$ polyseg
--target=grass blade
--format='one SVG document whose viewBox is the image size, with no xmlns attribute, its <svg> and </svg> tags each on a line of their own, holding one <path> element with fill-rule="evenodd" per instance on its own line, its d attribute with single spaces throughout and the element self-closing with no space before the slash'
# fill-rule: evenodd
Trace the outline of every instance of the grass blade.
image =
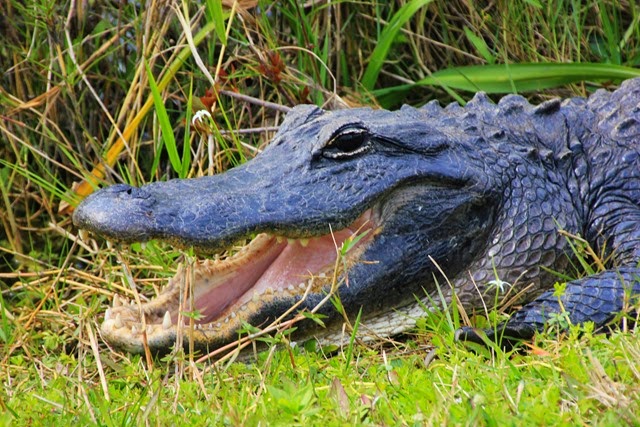
<svg viewBox="0 0 640 427">
<path fill-rule="evenodd" d="M 146 60 L 145 60 L 144 64 L 148 76 L 150 89 L 152 93 L 153 101 L 155 107 L 162 133 L 162 140 L 167 150 L 167 151 L 171 164 L 175 172 L 180 173 L 182 169 L 181 161 L 179 157 L 173 131 L 162 97 L 155 80 Z"/>
<path fill-rule="evenodd" d="M 433 0 L 414 0 L 407 3 L 398 10 L 382 33 L 374 51 L 372 52 L 370 60 L 363 77 L 362 82 L 363 87 L 369 91 L 373 90 L 375 84 L 382 66 L 392 44 L 401 28 L 420 8 L 430 3 Z"/>
<path fill-rule="evenodd" d="M 595 81 L 622 80 L 640 76 L 640 69 L 610 64 L 588 63 L 524 63 L 522 64 L 507 64 L 460 67 L 451 68 L 439 71 L 419 81 L 414 85 L 402 85 L 373 91 L 379 102 L 384 106 L 403 96 L 416 86 L 439 86 L 449 89 L 454 89 L 474 92 L 483 91 L 490 93 L 508 93 L 530 91 L 537 91 L 583 81 Z"/>
<path fill-rule="evenodd" d="M 187 99 L 187 106 L 185 112 L 185 131 L 183 143 L 182 164 L 182 168 L 179 173 L 180 178 L 186 178 L 189 172 L 191 165 L 191 124 L 193 108 L 193 77 L 190 78 L 189 95 Z"/>
<path fill-rule="evenodd" d="M 495 56 L 491 52 L 489 48 L 483 38 L 476 35 L 469 27 L 465 27 L 464 31 L 467 38 L 474 46 L 480 55 L 490 64 L 495 64 Z"/>
<path fill-rule="evenodd" d="M 470 91 L 477 91 L 481 90 L 491 93 L 504 93 L 541 90 L 582 81 L 612 80 L 632 78 L 640 76 L 640 70 L 632 68 L 610 64 L 588 63 L 529 63 L 527 64 L 507 64 L 483 66 L 474 66 L 454 68 L 435 73 L 431 76 L 417 82 L 418 85 L 441 85 L 452 88 Z"/>
<path fill-rule="evenodd" d="M 105 164 L 109 166 L 113 166 L 125 146 L 124 141 L 132 135 L 153 105 L 152 97 L 149 97 L 122 133 L 122 137 L 118 137 L 116 141 L 109 147 L 104 157 L 104 162 L 97 163 L 90 173 L 87 176 L 73 191 L 78 201 L 92 193 L 97 185 L 97 183 L 105 177 Z M 166 72 L 158 84 L 159 90 L 163 90 L 176 75 L 191 54 L 192 53 L 188 45 L 180 51 L 176 58 L 167 68 Z M 215 23 L 209 22 L 194 36 L 194 44 L 198 46 L 215 27 Z M 67 205 L 67 207 L 59 209 L 61 214 L 68 214 L 73 211 L 73 205 Z"/>
<path fill-rule="evenodd" d="M 227 46 L 226 27 L 224 22 L 225 18 L 222 7 L 222 2 L 218 0 L 207 0 L 206 4 L 208 13 L 212 19 L 215 25 L 215 30 L 216 34 L 222 45 Z"/>
</svg>

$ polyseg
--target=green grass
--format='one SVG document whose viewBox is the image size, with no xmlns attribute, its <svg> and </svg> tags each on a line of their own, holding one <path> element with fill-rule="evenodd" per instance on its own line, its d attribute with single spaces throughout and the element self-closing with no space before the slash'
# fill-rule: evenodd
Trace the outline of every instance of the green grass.
<svg viewBox="0 0 640 427">
<path fill-rule="evenodd" d="M 441 345 L 436 351 L 436 357 L 426 366 L 424 349 L 415 342 L 402 344 L 400 348 L 358 348 L 354 358 L 348 359 L 342 351 L 328 358 L 321 353 L 294 348 L 290 351 L 263 352 L 252 363 L 194 367 L 157 364 L 150 370 L 138 355 L 103 364 L 108 378 L 105 392 L 95 372 L 96 361 L 91 353 L 78 357 L 50 353 L 42 356 L 37 365 L 30 364 L 24 355 L 11 356 L 9 364 L 13 386 L 7 404 L 11 410 L 4 414 L 5 421 L 14 416 L 15 423 L 43 425 L 66 420 L 86 425 L 98 421 L 105 425 L 139 425 L 146 421 L 162 425 L 187 423 L 195 425 L 257 425 L 262 419 L 278 425 L 341 424 L 480 424 L 493 425 L 516 424 L 556 425 L 637 423 L 639 377 L 635 362 L 640 354 L 638 340 L 628 334 L 615 334 L 611 337 L 575 334 L 564 340 L 539 341 L 533 354 L 488 357 L 476 354 L 458 346 Z M 434 337 L 426 335 L 418 338 L 424 342 Z"/>
<path fill-rule="evenodd" d="M 635 332 L 592 336 L 587 325 L 560 336 L 541 334 L 526 354 L 497 354 L 452 343 L 457 312 L 430 315 L 413 334 L 397 341 L 363 345 L 356 342 L 329 355 L 311 346 L 273 346 L 248 363 L 194 362 L 188 355 L 149 364 L 144 358 L 113 352 L 99 339 L 98 324 L 113 293 L 133 295 L 127 280 L 129 271 L 142 295 L 153 295 L 174 272 L 183 253 L 157 242 L 125 248 L 107 246 L 103 240 L 79 241 L 68 208 L 101 183 L 127 182 L 138 184 L 182 176 L 193 177 L 223 171 L 252 157 L 267 144 L 284 115 L 278 107 L 307 102 L 334 108 L 339 106 L 421 104 L 431 99 L 467 101 L 477 87 L 495 93 L 522 91 L 536 103 L 554 96 L 586 95 L 599 86 L 612 87 L 637 72 L 640 62 L 640 7 L 634 2 L 596 0 L 496 1 L 482 7 L 464 1 L 342 2 L 264 2 L 256 9 L 220 9 L 215 1 L 180 4 L 176 9 L 117 2 L 76 2 L 70 16 L 69 4 L 49 0 L 7 1 L 0 8 L 0 225 L 0 420 L 6 425 L 48 425 L 67 421 L 82 425 L 194 424 L 199 425 L 311 424 L 602 425 L 639 424 L 640 343 Z M 187 129 L 190 102 L 197 109 L 216 104 L 212 119 L 203 129 Z M 177 14 L 187 10 L 193 41 L 206 73 L 195 59 Z M 484 321 L 491 325 L 500 314 L 492 313 Z M 434 345 L 436 358 L 424 363 Z"/>
</svg>

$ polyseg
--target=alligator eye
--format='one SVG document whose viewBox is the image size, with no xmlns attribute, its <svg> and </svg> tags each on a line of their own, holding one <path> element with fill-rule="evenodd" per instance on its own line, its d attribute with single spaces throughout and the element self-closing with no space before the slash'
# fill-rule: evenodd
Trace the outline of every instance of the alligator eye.
<svg viewBox="0 0 640 427">
<path fill-rule="evenodd" d="M 366 129 L 360 128 L 345 128 L 338 132 L 325 146 L 322 152 L 324 157 L 333 158 L 344 158 L 359 154 L 369 149 L 371 145 L 370 142 L 370 134 Z"/>
</svg>

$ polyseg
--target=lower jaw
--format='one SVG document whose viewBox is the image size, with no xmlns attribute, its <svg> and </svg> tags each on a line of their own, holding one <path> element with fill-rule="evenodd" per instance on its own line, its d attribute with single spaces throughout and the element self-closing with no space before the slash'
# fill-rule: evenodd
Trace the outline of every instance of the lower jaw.
<svg viewBox="0 0 640 427">
<path fill-rule="evenodd" d="M 358 259 L 375 233 L 369 222 L 371 211 L 367 211 L 350 227 L 328 236 L 313 239 L 288 241 L 265 234 L 258 235 L 253 241 L 233 256 L 223 261 L 198 261 L 181 268 L 157 297 L 146 303 L 138 304 L 116 297 L 112 308 L 107 310 L 101 330 L 104 339 L 113 346 L 134 353 L 143 353 L 146 345 L 154 352 L 167 352 L 176 342 L 177 337 L 182 336 L 185 343 L 193 343 L 195 348 L 206 351 L 238 339 L 238 330 L 245 329 L 247 320 L 257 320 L 263 324 L 275 320 L 282 312 L 275 312 L 273 308 L 291 307 L 310 293 L 324 295 L 329 287 L 339 276 L 335 266 L 341 267 L 344 263 L 336 263 L 338 250 L 345 240 L 357 234 L 368 232 L 347 255 L 348 265 Z M 299 270 L 298 260 L 313 257 L 306 271 Z M 287 267 L 298 268 L 292 275 L 285 271 Z M 269 268 L 276 264 L 282 266 L 281 270 Z M 257 270 L 250 267 L 257 263 Z"/>
</svg>

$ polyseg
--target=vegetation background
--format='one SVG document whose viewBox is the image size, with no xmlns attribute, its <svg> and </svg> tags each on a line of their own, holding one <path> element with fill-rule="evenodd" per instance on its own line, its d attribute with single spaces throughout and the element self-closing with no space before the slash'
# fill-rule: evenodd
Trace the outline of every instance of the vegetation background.
<svg viewBox="0 0 640 427">
<path fill-rule="evenodd" d="M 98 324 L 114 292 L 131 293 L 125 273 L 130 270 L 141 293 L 151 296 L 175 270 L 182 253 L 159 243 L 115 249 L 99 239 L 80 241 L 70 221 L 70 209 L 97 185 L 124 181 L 138 185 L 149 181 L 217 173 L 255 156 L 268 143 L 283 115 L 276 106 L 314 103 L 329 108 L 364 105 L 395 107 L 404 102 L 418 106 L 431 99 L 464 102 L 479 88 L 495 94 L 521 91 L 535 103 L 556 96 L 586 95 L 599 87 L 614 88 L 623 79 L 640 73 L 640 7 L 635 0 L 355 1 L 207 1 L 6 0 L 0 3 L 0 370 L 0 425 L 49 425 L 68 421 L 81 425 L 256 425 L 260 424 L 489 425 L 640 425 L 640 344 L 637 331 L 592 336 L 587 326 L 555 339 L 542 333 L 526 354 L 495 354 L 454 344 L 451 336 L 457 321 L 445 313 L 428 318 L 414 334 L 400 341 L 338 349 L 331 357 L 314 348 L 279 349 L 274 345 L 250 363 L 201 362 L 180 354 L 155 362 L 110 350 L 99 340 Z M 194 110 L 213 106 L 213 121 L 202 130 L 186 126 Z"/>
</svg>

